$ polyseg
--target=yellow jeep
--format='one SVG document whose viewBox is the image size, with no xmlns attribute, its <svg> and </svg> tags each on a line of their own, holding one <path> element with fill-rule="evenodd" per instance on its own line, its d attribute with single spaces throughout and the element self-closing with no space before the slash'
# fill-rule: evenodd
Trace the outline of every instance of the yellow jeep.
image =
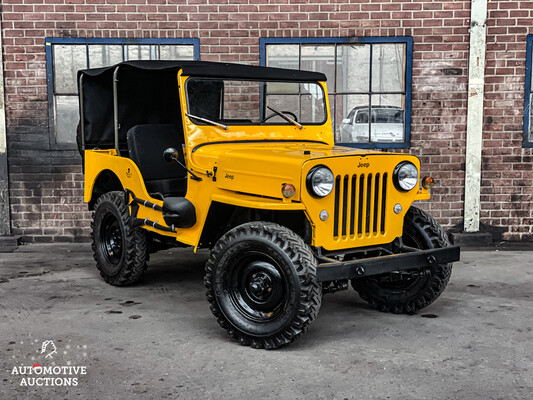
<svg viewBox="0 0 533 400">
<path fill-rule="evenodd" d="M 453 262 L 459 259 L 459 248 L 451 246 L 443 229 L 425 212 L 412 206 L 413 201 L 429 199 L 433 178 L 419 179 L 420 163 L 416 156 L 335 146 L 329 109 L 325 75 L 321 73 L 211 62 L 124 62 L 111 67 L 79 71 L 78 77 L 80 105 L 79 147 L 84 158 L 85 199 L 93 213 L 91 238 L 97 267 L 106 282 L 119 286 L 137 282 L 145 270 L 149 252 L 174 245 L 211 249 L 205 268 L 205 284 L 212 311 L 220 325 L 241 344 L 261 348 L 275 348 L 291 342 L 305 332 L 320 310 L 322 294 L 348 288 L 348 281 L 365 301 L 384 312 L 414 313 L 433 302 L 447 286 Z"/>
</svg>

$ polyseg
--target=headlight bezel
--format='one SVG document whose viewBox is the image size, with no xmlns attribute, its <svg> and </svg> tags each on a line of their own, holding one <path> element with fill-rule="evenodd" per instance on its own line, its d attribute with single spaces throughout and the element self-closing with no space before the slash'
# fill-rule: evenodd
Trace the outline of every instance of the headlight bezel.
<svg viewBox="0 0 533 400">
<path fill-rule="evenodd" d="M 395 187 L 400 191 L 404 192 L 408 192 L 416 188 L 419 182 L 420 175 L 417 167 L 412 162 L 408 161 L 401 161 L 395 168 L 393 172 L 393 182 Z M 401 170 L 406 167 L 413 167 L 416 172 L 416 180 L 413 185 L 409 189 L 401 185 L 400 178 L 400 174 Z"/>
<path fill-rule="evenodd" d="M 308 192 L 312 197 L 319 198 L 323 198 L 329 195 L 333 191 L 335 184 L 335 177 L 330 168 L 324 165 L 320 164 L 315 166 L 311 168 L 307 175 L 306 180 L 306 185 Z M 331 177 L 331 189 L 325 194 L 321 194 L 316 191 L 313 182 L 313 178 L 320 169 L 324 169 L 324 170 L 328 171 Z"/>
</svg>

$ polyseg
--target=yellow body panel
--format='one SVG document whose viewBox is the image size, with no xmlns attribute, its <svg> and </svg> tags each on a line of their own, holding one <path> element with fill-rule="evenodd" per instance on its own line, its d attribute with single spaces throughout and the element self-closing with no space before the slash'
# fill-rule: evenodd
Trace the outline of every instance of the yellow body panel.
<svg viewBox="0 0 533 400">
<path fill-rule="evenodd" d="M 171 237 L 182 243 L 198 247 L 211 202 L 216 202 L 249 208 L 267 210 L 304 211 L 313 227 L 312 245 L 330 250 L 335 250 L 389 243 L 402 234 L 403 218 L 412 202 L 429 198 L 428 190 L 402 192 L 393 187 L 392 172 L 399 162 L 409 160 L 420 170 L 417 157 L 403 154 L 390 154 L 335 146 L 329 117 L 323 125 L 306 125 L 301 129 L 292 125 L 230 126 L 228 130 L 210 125 L 196 125 L 186 115 L 186 107 L 181 108 L 185 143 L 185 164 L 203 181 L 189 180 L 186 197 L 196 209 L 196 224 L 188 229 L 177 229 L 173 232 L 164 232 L 145 225 L 143 228 Z M 117 176 L 124 189 L 132 190 L 137 197 L 162 206 L 162 201 L 149 195 L 138 167 L 131 159 L 118 156 L 114 150 L 86 150 L 85 155 L 85 202 L 91 202 L 95 182 L 102 171 L 109 170 Z M 305 180 L 308 173 L 315 165 L 327 165 L 339 180 L 331 194 L 321 199 L 312 197 L 306 188 Z M 387 185 L 385 197 L 379 188 L 371 190 L 368 198 L 358 193 L 357 177 L 364 175 L 367 183 L 370 175 L 376 177 L 379 173 L 381 185 Z M 140 205 L 137 218 L 146 218 L 166 226 L 161 212 Z M 188 77 L 178 75 L 180 104 L 186 104 L 185 82 Z M 296 189 L 295 195 L 289 199 L 282 196 L 281 189 L 285 183 L 292 183 Z M 321 210 L 326 210 L 330 217 L 323 222 L 319 217 Z M 358 223 L 369 213 L 373 226 L 365 218 L 360 229 Z M 393 210 L 394 204 L 401 204 L 402 211 L 396 214 Z M 362 201 L 347 200 L 343 197 L 354 196 Z M 325 82 L 320 82 L 326 92 Z"/>
<path fill-rule="evenodd" d="M 302 193 L 302 201 L 306 207 L 307 215 L 313 226 L 312 244 L 330 250 L 336 250 L 389 243 L 402 234 L 404 216 L 417 194 L 416 188 L 408 192 L 401 191 L 395 188 L 392 178 L 392 172 L 400 161 L 411 161 L 419 170 L 420 164 L 416 157 L 402 154 L 384 153 L 369 153 L 365 155 L 349 156 L 337 156 L 311 160 L 303 165 L 301 185 L 305 185 L 305 179 L 310 170 L 317 165 L 324 165 L 330 168 L 336 178 L 334 191 L 324 198 L 314 198 L 306 189 Z M 323 209 L 330 215 L 324 222 L 320 218 L 320 214 Z M 400 204 L 402 211 L 395 214 L 394 209 L 395 204 Z M 380 185 L 376 188 L 376 177 Z M 382 188 L 386 185 L 386 196 Z M 337 235 L 333 228 L 337 225 Z M 364 177 L 362 185 L 360 176 Z"/>
<path fill-rule="evenodd" d="M 86 203 L 91 201 L 95 182 L 100 174 L 107 170 L 113 172 L 119 179 L 124 189 L 130 189 L 137 197 L 158 205 L 162 205 L 162 201 L 156 198 L 152 198 L 147 191 L 141 173 L 136 165 L 131 159 L 117 156 L 116 150 L 85 150 L 85 177 L 84 200 Z M 162 217 L 162 213 L 151 208 L 140 206 L 137 217 L 143 219 L 147 218 L 153 221 L 158 221 L 159 225 L 167 226 Z M 160 231 L 148 226 L 143 226 L 143 228 L 168 236 L 176 236 L 173 233 Z M 187 243 L 192 245 L 194 243 Z"/>
</svg>

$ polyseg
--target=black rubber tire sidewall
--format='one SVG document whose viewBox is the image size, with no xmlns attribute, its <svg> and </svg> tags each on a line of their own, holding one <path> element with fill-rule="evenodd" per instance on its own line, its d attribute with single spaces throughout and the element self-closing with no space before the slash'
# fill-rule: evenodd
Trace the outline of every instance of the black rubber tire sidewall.
<svg viewBox="0 0 533 400">
<path fill-rule="evenodd" d="M 451 274 L 452 264 L 434 264 L 425 268 L 426 276 L 415 278 L 412 283 L 403 288 L 392 289 L 385 284 L 380 284 L 379 276 L 352 280 L 352 285 L 362 298 L 374 307 L 384 312 L 405 313 L 414 313 L 434 302 L 444 290 L 447 285 Z M 434 219 L 428 213 L 415 207 L 411 207 L 405 217 L 403 234 L 404 244 L 423 249 L 441 248 L 450 246 L 447 235 Z M 410 242 L 410 238 L 415 238 L 419 245 L 417 246 Z"/>
<path fill-rule="evenodd" d="M 215 245 L 206 264 L 205 282 L 207 299 L 211 304 L 210 308 L 222 328 L 242 345 L 250 345 L 255 348 L 274 349 L 292 342 L 306 331 L 318 314 L 322 298 L 322 285 L 316 281 L 317 262 L 309 246 L 297 234 L 282 226 L 268 222 L 254 222 L 241 225 L 227 232 Z M 262 251 L 276 261 L 277 265 L 282 271 L 290 290 L 286 291 L 283 312 L 275 316 L 274 320 L 268 321 L 261 326 L 260 322 L 248 321 L 241 315 L 235 316 L 236 308 L 228 306 L 223 298 L 224 282 L 224 273 L 228 271 L 229 264 L 237 254 L 251 249 L 253 251 Z"/>
<path fill-rule="evenodd" d="M 125 228 L 125 224 L 119 212 L 112 202 L 107 201 L 103 201 L 96 207 L 94 215 L 94 238 L 96 246 L 95 247 L 95 256 L 98 260 L 101 271 L 111 278 L 120 272 L 120 268 L 111 268 L 110 264 L 102 248 L 102 225 L 103 221 L 110 215 L 116 219 L 120 229 L 122 238 L 122 251 L 119 263 L 119 266 L 123 265 L 127 254 L 125 250 L 126 244 L 126 237 L 127 233 Z M 115 271 L 111 270 L 118 269 Z"/>
<path fill-rule="evenodd" d="M 228 271 L 237 256 L 243 251 L 260 252 L 266 254 L 274 260 L 283 273 L 283 277 L 287 280 L 287 285 L 290 289 L 288 299 L 286 299 L 280 316 L 274 320 L 259 324 L 253 323 L 242 317 L 240 312 L 235 307 L 228 297 L 224 295 L 228 282 L 222 279 L 215 279 L 215 295 L 222 312 L 229 321 L 236 328 L 244 333 L 254 336 L 260 337 L 269 336 L 281 332 L 291 320 L 295 317 L 299 303 L 299 299 L 301 288 L 297 274 L 292 263 L 285 254 L 275 245 L 252 235 L 241 237 L 239 242 L 231 243 L 222 250 L 223 252 L 215 268 L 214 273 L 216 277 L 223 277 L 228 275 Z"/>
<path fill-rule="evenodd" d="M 129 285 L 136 282 L 140 279 L 146 268 L 146 262 L 148 258 L 148 242 L 146 232 L 139 228 L 134 228 L 129 225 L 129 212 L 128 207 L 124 202 L 124 196 L 122 192 L 116 191 L 106 193 L 100 196 L 96 202 L 91 226 L 92 230 L 91 236 L 94 258 L 101 275 L 108 284 L 119 286 Z M 117 220 L 122 238 L 122 251 L 118 266 L 112 266 L 106 256 L 102 248 L 102 223 L 108 216 L 112 216 Z"/>
</svg>

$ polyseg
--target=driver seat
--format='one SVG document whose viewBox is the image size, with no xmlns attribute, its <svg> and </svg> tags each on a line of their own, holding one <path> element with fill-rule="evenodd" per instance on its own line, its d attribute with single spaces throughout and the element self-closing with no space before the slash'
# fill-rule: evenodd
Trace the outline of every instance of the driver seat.
<svg viewBox="0 0 533 400">
<path fill-rule="evenodd" d="M 166 124 L 150 125 L 136 125 L 129 129 L 127 133 L 127 141 L 130 157 L 138 167 L 142 175 L 147 190 L 150 195 L 155 194 L 161 197 L 181 197 L 185 196 L 187 189 L 187 171 L 177 163 L 170 164 L 163 159 L 163 153 L 166 148 L 173 147 L 178 151 L 178 159 L 184 164 L 183 144 L 184 144 L 183 132 L 175 124 Z"/>
</svg>

